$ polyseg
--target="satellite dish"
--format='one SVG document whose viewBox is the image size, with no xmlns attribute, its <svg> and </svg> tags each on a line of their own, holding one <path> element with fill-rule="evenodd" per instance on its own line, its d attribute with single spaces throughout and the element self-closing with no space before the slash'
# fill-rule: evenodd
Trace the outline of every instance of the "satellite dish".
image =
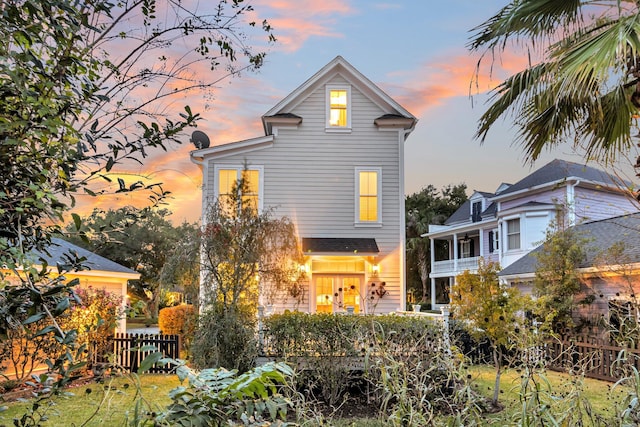
<svg viewBox="0 0 640 427">
<path fill-rule="evenodd" d="M 201 149 L 208 148 L 210 145 L 210 139 L 204 132 L 197 130 L 192 133 L 191 140 L 191 142 L 194 144 L 197 149 Z"/>
</svg>

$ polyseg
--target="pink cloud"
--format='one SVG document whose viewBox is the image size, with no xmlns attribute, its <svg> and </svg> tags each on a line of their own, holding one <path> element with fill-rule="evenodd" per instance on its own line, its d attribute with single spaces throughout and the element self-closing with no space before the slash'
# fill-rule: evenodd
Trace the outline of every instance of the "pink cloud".
<svg viewBox="0 0 640 427">
<path fill-rule="evenodd" d="M 269 22 L 274 28 L 278 42 L 275 48 L 289 52 L 298 51 L 310 37 L 344 37 L 343 33 L 335 30 L 336 20 L 340 17 L 355 13 L 355 11 L 348 2 L 336 0 L 326 0 L 321 2 L 313 0 L 282 0 L 276 1 L 260 0 L 255 2 L 259 14 L 266 16 Z"/>
</svg>

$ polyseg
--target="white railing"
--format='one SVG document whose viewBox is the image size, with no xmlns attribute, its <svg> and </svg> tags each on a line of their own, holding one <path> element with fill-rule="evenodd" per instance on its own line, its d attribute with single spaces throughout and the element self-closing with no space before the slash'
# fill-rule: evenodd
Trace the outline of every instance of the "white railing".
<svg viewBox="0 0 640 427">
<path fill-rule="evenodd" d="M 466 270 L 476 270 L 478 266 L 478 262 L 480 257 L 470 257 L 468 258 L 463 258 L 455 260 L 450 260 L 438 261 L 434 262 L 432 273 L 449 273 L 453 275 L 459 274 Z"/>
</svg>

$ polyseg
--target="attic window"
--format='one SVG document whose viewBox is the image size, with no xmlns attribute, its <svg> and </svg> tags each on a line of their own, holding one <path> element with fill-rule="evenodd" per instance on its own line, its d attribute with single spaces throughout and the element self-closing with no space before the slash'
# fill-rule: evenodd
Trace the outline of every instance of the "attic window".
<svg viewBox="0 0 640 427">
<path fill-rule="evenodd" d="M 482 202 L 480 201 L 476 201 L 478 202 L 473 202 L 472 207 L 472 222 L 478 222 L 482 220 L 481 216 L 482 210 Z"/>
<path fill-rule="evenodd" d="M 327 105 L 327 130 L 350 130 L 351 124 L 351 92 L 349 86 L 327 86 L 327 95 L 326 99 Z"/>
</svg>

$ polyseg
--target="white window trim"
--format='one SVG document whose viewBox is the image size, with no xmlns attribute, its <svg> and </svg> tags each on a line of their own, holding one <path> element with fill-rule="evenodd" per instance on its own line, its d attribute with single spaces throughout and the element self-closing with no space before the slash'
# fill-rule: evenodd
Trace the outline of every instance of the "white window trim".
<svg viewBox="0 0 640 427">
<path fill-rule="evenodd" d="M 351 132 L 352 120 L 351 122 L 352 112 L 352 108 L 351 86 L 347 85 L 326 85 L 326 89 L 325 102 L 326 106 L 325 117 L 325 127 L 326 132 L 339 132 L 346 133 Z M 333 126 L 330 125 L 330 92 L 333 90 L 345 90 L 347 93 L 347 125 L 343 127 Z"/>
<path fill-rule="evenodd" d="M 504 252 L 512 252 L 521 251 L 523 247 L 523 234 L 522 236 L 523 223 L 522 219 L 520 215 L 516 216 L 508 217 L 504 219 L 504 237 L 505 235 L 504 244 Z M 519 237 L 519 248 L 511 248 L 509 244 L 509 234 L 508 225 L 509 221 L 513 221 L 514 220 L 519 220 L 519 229 L 518 233 Z"/>
<path fill-rule="evenodd" d="M 354 222 L 357 227 L 378 227 L 382 226 L 382 167 L 356 167 L 354 175 L 355 190 L 354 199 L 355 215 Z M 360 172 L 377 172 L 377 188 L 378 192 L 377 197 L 377 205 L 378 221 L 360 221 L 360 195 L 359 191 L 360 181 L 359 183 Z"/>
<path fill-rule="evenodd" d="M 241 172 L 246 169 L 249 170 L 257 170 L 259 174 L 258 205 L 258 211 L 260 214 L 263 210 L 264 182 L 264 167 L 262 166 L 231 164 L 214 164 L 214 200 L 218 201 L 219 195 L 219 187 L 218 182 L 220 170 L 231 170 L 235 169 L 237 172 L 237 179 L 240 179 Z"/>
</svg>

